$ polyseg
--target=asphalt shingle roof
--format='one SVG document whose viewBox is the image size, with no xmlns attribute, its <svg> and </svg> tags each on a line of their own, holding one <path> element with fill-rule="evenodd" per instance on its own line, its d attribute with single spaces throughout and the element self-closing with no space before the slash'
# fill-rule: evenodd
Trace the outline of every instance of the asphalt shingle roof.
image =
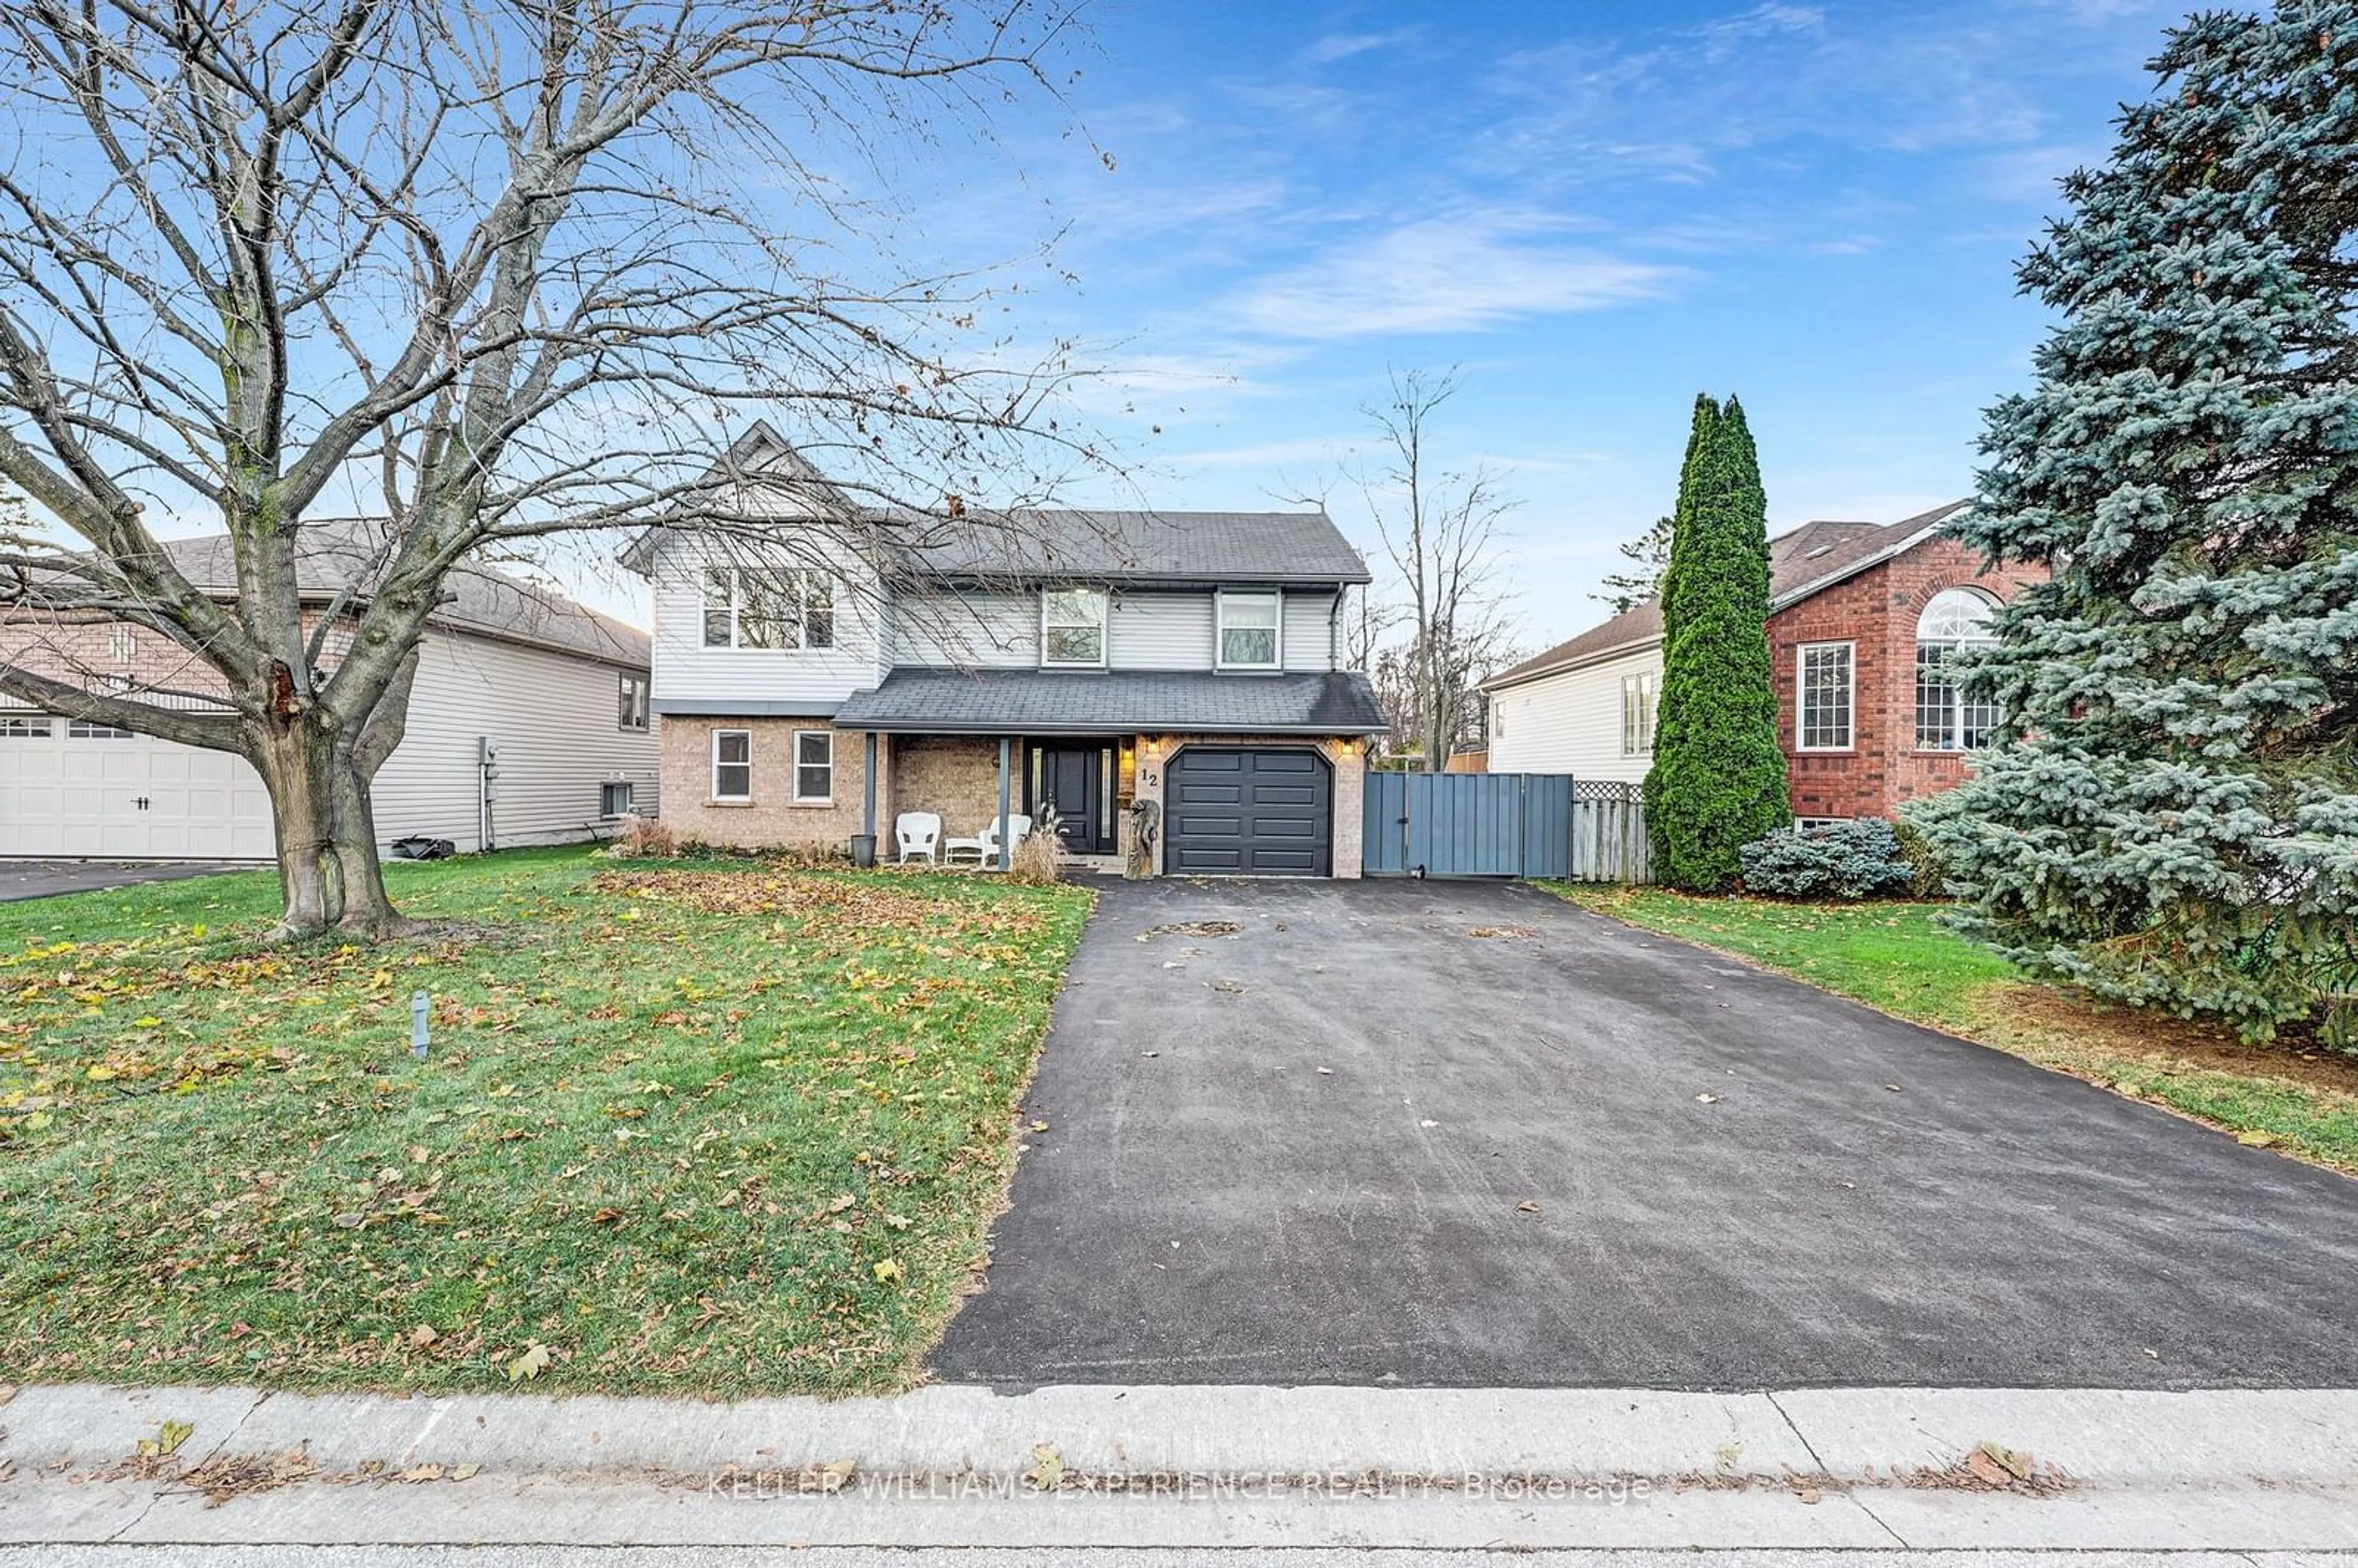
<svg viewBox="0 0 2358 1568">
<path fill-rule="evenodd" d="M 852 695 L 834 719 L 838 728 L 905 732 L 1000 732 L 1158 731 L 1180 733 L 1368 735 L 1387 728 L 1368 676 L 1357 673 L 1227 674 L 1033 671 L 979 671 L 904 668 L 892 671 L 875 689 Z"/>
<path fill-rule="evenodd" d="M 1208 581 L 1364 583 L 1370 579 L 1365 561 L 1324 511 L 1282 513 L 1035 510 L 996 514 L 952 522 L 911 520 L 894 540 L 900 558 L 914 571 L 957 578 L 1078 579 L 1130 583 Z"/>
<path fill-rule="evenodd" d="M 650 660 L 650 637 L 645 632 L 600 613 L 555 592 L 473 562 L 463 561 L 445 578 L 451 600 L 431 614 L 432 624 L 633 666 L 646 666 Z M 307 523 L 298 537 L 297 565 L 297 590 L 306 601 L 324 601 L 358 580 L 357 596 L 364 600 L 372 583 L 382 524 L 360 518 Z M 162 542 L 163 551 L 195 588 L 215 597 L 233 598 L 237 590 L 234 559 L 227 535 L 211 535 Z"/>
<path fill-rule="evenodd" d="M 1959 501 L 1890 524 L 1844 521 L 1813 521 L 1769 541 L 1771 607 L 1779 610 L 1897 551 L 1920 532 L 1944 521 L 1968 503 Z M 1659 601 L 1649 600 L 1483 682 L 1487 690 L 1586 662 L 1620 649 L 1641 646 L 1660 639 L 1664 629 Z"/>
</svg>

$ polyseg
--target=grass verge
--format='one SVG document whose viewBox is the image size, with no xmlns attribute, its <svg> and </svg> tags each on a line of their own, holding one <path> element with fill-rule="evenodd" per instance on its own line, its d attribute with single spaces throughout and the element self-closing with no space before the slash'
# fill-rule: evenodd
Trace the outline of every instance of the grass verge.
<svg viewBox="0 0 2358 1568">
<path fill-rule="evenodd" d="M 1660 889 L 1548 883 L 1557 894 L 1604 915 L 1747 959 L 1900 1017 L 1987 1044 L 2225 1130 L 2243 1140 L 2358 1174 L 2358 1062 L 2334 1054 L 2243 1044 L 2230 1029 L 2093 1003 L 2071 989 L 2028 981 L 2012 965 L 1937 925 L 1938 905 L 1901 903 L 1805 904 L 1736 897 L 1696 897 Z"/>
<path fill-rule="evenodd" d="M 387 868 L 405 912 L 449 924 L 427 940 L 383 947 L 258 945 L 275 911 L 275 878 L 243 874 L 0 906 L 0 1378 L 463 1390 L 529 1379 L 561 1390 L 708 1394 L 879 1391 L 907 1386 L 976 1272 L 1015 1156 L 1011 1120 L 1090 898 L 1076 888 L 1017 888 L 978 877 L 814 871 L 759 863 L 615 863 L 571 848 Z M 433 1044 L 422 1064 L 408 1054 L 412 992 L 430 993 Z"/>
</svg>

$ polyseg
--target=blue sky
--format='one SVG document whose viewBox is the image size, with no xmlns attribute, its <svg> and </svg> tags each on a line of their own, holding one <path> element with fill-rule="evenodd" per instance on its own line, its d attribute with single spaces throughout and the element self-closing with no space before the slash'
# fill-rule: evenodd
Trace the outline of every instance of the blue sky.
<svg viewBox="0 0 2358 1568">
<path fill-rule="evenodd" d="M 2180 7 L 2114 0 L 1880 0 L 1877 3 L 1271 3 L 1268 0 L 1104 0 L 1071 101 L 1097 149 L 1021 119 L 1001 127 L 1022 186 L 950 157 L 933 232 L 982 247 L 1063 225 L 1057 257 L 1075 280 L 1028 295 L 1019 319 L 1076 335 L 1115 374 L 1089 400 L 1139 460 L 1138 488 L 1166 507 L 1247 507 L 1326 489 L 1338 521 L 1360 535 L 1365 513 L 1334 472 L 1367 434 L 1359 407 L 1382 394 L 1388 367 L 1462 368 L 1466 387 L 1439 432 L 1449 457 L 1495 464 L 1521 501 L 1510 542 L 1527 643 L 1537 648 L 1603 618 L 1589 590 L 1617 562 L 1614 547 L 1669 507 L 1693 396 L 1700 390 L 1742 396 L 1761 445 L 1773 530 L 1822 515 L 1892 520 L 1968 492 L 1981 408 L 2025 381 L 2041 313 L 2014 294 L 2013 265 L 2058 205 L 2053 178 L 2104 154 L 2117 103 L 2146 93 L 2143 64 Z"/>
</svg>

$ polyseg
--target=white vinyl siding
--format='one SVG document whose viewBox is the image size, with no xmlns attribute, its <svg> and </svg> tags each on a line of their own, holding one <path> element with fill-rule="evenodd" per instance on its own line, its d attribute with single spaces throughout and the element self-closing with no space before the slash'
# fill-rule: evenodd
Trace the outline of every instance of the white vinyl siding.
<svg viewBox="0 0 2358 1568">
<path fill-rule="evenodd" d="M 1208 592 L 1126 590 L 1116 594 L 1110 614 L 1109 664 L 1116 670 L 1172 671 L 1206 670 L 1212 668 L 1214 646 L 1214 597 Z"/>
<path fill-rule="evenodd" d="M 1040 604 L 1035 592 L 957 592 L 943 589 L 911 592 L 896 602 L 893 614 L 895 658 L 900 665 L 938 668 L 1033 668 L 1039 664 Z"/>
<path fill-rule="evenodd" d="M 654 660 L 653 694 L 658 713 L 666 702 L 728 698 L 763 704 L 805 704 L 825 709 L 877 682 L 882 637 L 882 617 L 870 574 L 844 551 L 831 597 L 831 647 L 771 649 L 705 645 L 708 569 L 733 564 L 718 554 L 713 542 L 681 534 L 663 542 L 653 563 Z M 827 555 L 830 542 L 815 530 L 799 553 L 816 557 Z"/>
<path fill-rule="evenodd" d="M 650 816 L 657 811 L 658 745 L 654 720 L 647 730 L 623 730 L 616 724 L 620 669 L 612 665 L 478 637 L 430 632 L 422 646 L 405 738 L 378 776 L 373 793 L 374 821 L 382 842 L 415 835 L 451 839 L 463 851 L 480 848 L 478 808 L 479 739 L 488 736 L 500 744 L 499 799 L 492 804 L 494 843 L 508 847 L 581 840 L 605 831 L 600 785 L 617 781 L 632 784 L 634 812 Z"/>
<path fill-rule="evenodd" d="M 1283 595 L 1282 667 L 1293 672 L 1325 672 L 1340 667 L 1335 644 L 1336 594 L 1331 591 L 1307 592 L 1289 590 Z"/>
<path fill-rule="evenodd" d="M 1641 782 L 1651 764 L 1651 756 L 1624 751 L 1624 680 L 1640 675 L 1659 686 L 1662 658 L 1657 643 L 1575 668 L 1522 682 L 1490 695 L 1492 722 L 1487 764 L 1490 772 L 1569 773 L 1581 779 Z"/>
</svg>

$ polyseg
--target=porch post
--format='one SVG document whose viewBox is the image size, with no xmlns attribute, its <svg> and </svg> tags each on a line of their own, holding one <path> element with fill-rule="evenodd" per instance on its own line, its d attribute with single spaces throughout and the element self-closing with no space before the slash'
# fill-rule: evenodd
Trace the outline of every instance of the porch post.
<svg viewBox="0 0 2358 1568">
<path fill-rule="evenodd" d="M 998 827 L 999 869 L 1004 871 L 1011 869 L 1011 847 L 1008 841 L 1011 792 L 1011 737 L 1001 735 L 999 744 L 998 774 Z"/>
<path fill-rule="evenodd" d="M 877 785 L 876 781 L 879 750 L 878 735 L 874 730 L 865 732 L 863 784 L 864 787 L 864 833 L 872 839 L 877 833 Z"/>
</svg>

